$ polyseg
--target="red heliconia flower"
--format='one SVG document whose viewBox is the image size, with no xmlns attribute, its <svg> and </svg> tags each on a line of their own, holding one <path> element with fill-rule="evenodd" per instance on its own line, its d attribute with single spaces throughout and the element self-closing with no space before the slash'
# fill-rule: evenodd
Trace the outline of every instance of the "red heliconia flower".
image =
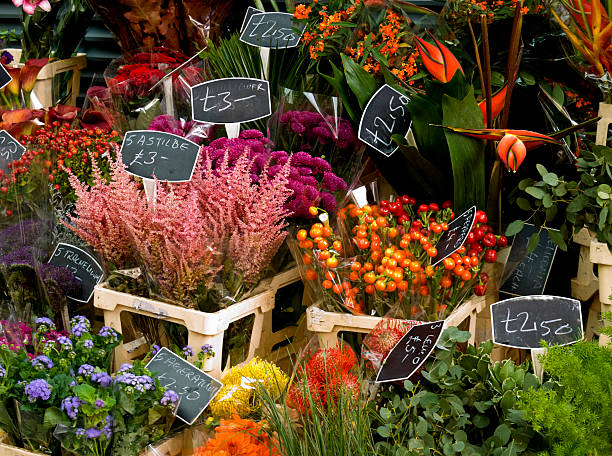
<svg viewBox="0 0 612 456">
<path fill-rule="evenodd" d="M 435 45 L 428 42 L 416 36 L 414 38 L 417 49 L 426 68 L 434 78 L 443 83 L 449 82 L 453 77 L 457 70 L 463 71 L 456 57 L 441 43 L 432 35 L 430 34 L 435 43 Z"/>
<path fill-rule="evenodd" d="M 511 134 L 506 134 L 500 141 L 497 148 L 498 154 L 501 160 L 508 170 L 515 172 L 526 157 L 526 148 L 524 143 L 517 137 Z"/>
<path fill-rule="evenodd" d="M 39 73 L 44 66 L 50 61 L 47 57 L 42 59 L 31 59 L 26 62 L 24 66 L 21 70 L 20 76 L 21 84 L 21 88 L 24 92 L 29 93 L 33 90 L 34 84 Z"/>
<path fill-rule="evenodd" d="M 505 104 L 505 100 L 507 91 L 507 85 L 500 90 L 492 96 L 492 118 L 493 120 L 499 115 L 503 108 Z M 486 99 L 483 99 L 479 104 L 482 113 L 483 119 L 483 123 L 486 127 L 487 123 L 486 108 Z"/>
</svg>

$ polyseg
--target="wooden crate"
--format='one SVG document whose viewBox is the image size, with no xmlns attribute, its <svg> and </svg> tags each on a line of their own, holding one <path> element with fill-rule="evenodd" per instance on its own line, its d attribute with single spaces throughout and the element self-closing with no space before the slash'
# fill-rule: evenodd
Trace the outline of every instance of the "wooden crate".
<svg viewBox="0 0 612 456">
<path fill-rule="evenodd" d="M 310 306 L 307 311 L 307 324 L 308 330 L 318 335 L 322 345 L 327 346 L 332 346 L 337 343 L 338 333 L 344 331 L 360 333 L 369 333 L 384 319 L 381 317 L 362 315 L 355 315 L 346 313 L 328 312 L 321 309 L 315 306 Z M 446 319 L 446 326 L 457 326 L 469 319 L 469 330 L 472 335 L 469 342 L 474 345 L 475 341 L 477 314 L 484 310 L 487 304 L 485 296 L 480 297 L 474 296 L 457 307 Z"/>
<path fill-rule="evenodd" d="M 71 95 L 69 100 L 63 104 L 75 107 L 80 88 L 81 70 L 87 67 L 87 58 L 85 53 L 79 53 L 75 56 L 67 59 L 53 61 L 44 66 L 39 73 L 33 91 L 34 94 L 39 101 L 41 106 L 31 106 L 34 108 L 47 108 L 55 105 L 55 100 L 53 100 L 53 78 L 61 74 L 69 71 L 73 71 L 68 87 Z M 10 52 L 14 59 L 14 62 L 19 62 L 21 55 L 21 49 L 4 49 Z"/>
<path fill-rule="evenodd" d="M 121 313 L 126 312 L 147 316 L 182 325 L 188 330 L 188 344 L 197 352 L 204 344 L 209 344 L 214 348 L 215 356 L 205 362 L 203 370 L 216 377 L 220 377 L 222 368 L 221 364 L 224 335 L 230 324 L 254 314 L 254 322 L 246 362 L 256 356 L 270 358 L 273 347 L 280 341 L 293 335 L 290 328 L 272 334 L 272 311 L 275 305 L 275 295 L 279 289 L 300 280 L 298 269 L 293 268 L 264 281 L 256 290 L 253 296 L 216 312 L 207 313 L 108 289 L 102 284 L 96 286 L 94 293 L 94 306 L 103 311 L 105 324 L 121 332 Z M 115 349 L 114 364 L 116 368 L 142 354 L 148 347 L 142 345 L 141 341 L 119 346 Z"/>
</svg>

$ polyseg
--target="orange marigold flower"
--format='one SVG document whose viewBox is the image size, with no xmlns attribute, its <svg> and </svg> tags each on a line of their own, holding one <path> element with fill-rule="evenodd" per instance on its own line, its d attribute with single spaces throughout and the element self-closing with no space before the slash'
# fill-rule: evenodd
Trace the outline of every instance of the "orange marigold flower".
<svg viewBox="0 0 612 456">
<path fill-rule="evenodd" d="M 521 8 L 521 13 L 523 14 L 527 14 L 529 12 L 529 8 L 528 7 L 525 7 Z"/>
<path fill-rule="evenodd" d="M 299 4 L 301 5 L 297 5 L 294 13 L 294 17 L 297 19 L 307 19 L 313 7 L 307 6 L 304 4 Z"/>
</svg>

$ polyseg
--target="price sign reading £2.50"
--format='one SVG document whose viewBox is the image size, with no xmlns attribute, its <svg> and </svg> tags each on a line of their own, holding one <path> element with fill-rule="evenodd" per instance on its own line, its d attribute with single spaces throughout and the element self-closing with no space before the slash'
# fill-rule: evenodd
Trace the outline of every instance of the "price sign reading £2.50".
<svg viewBox="0 0 612 456">
<path fill-rule="evenodd" d="M 256 10 L 253 14 L 249 9 L 245 23 L 241 33 L 240 40 L 250 45 L 277 49 L 296 47 L 299 43 L 304 24 L 293 23 L 293 14 L 280 12 L 261 12 Z M 294 29 L 300 30 L 299 34 Z"/>
<path fill-rule="evenodd" d="M 408 133 L 411 123 L 411 118 L 407 108 L 410 99 L 388 85 L 385 84 L 371 97 L 366 106 L 363 114 L 361 118 L 358 133 L 359 139 L 389 158 L 396 151 L 398 147 L 392 140 L 392 135 L 398 134 L 404 136 Z"/>
<path fill-rule="evenodd" d="M 208 81 L 191 87 L 192 105 L 192 116 L 194 120 L 216 124 L 243 123 L 266 117 L 271 114 L 271 103 L 268 80 L 250 78 L 224 78 Z"/>
<path fill-rule="evenodd" d="M 190 425 L 195 421 L 221 389 L 223 384 L 166 348 L 161 348 L 146 366 L 152 372 L 156 373 L 161 386 L 173 390 L 179 395 L 180 401 L 177 413 L 178 418 Z"/>
</svg>

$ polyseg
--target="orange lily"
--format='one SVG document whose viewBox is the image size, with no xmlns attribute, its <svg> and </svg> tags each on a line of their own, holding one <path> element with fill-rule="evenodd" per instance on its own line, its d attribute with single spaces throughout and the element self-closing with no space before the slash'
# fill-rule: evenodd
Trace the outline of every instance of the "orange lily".
<svg viewBox="0 0 612 456">
<path fill-rule="evenodd" d="M 500 90 L 492 96 L 492 114 L 493 120 L 499 115 L 503 108 L 505 103 L 506 93 L 508 88 L 507 85 Z M 487 125 L 486 106 L 486 98 L 479 103 L 479 106 L 482 113 L 484 125 Z"/>
<path fill-rule="evenodd" d="M 498 142 L 497 151 L 501 161 L 503 162 L 507 169 L 516 172 L 518 168 L 525 158 L 526 156 L 527 150 L 524 143 L 516 136 L 511 134 L 507 134 Z"/>
<path fill-rule="evenodd" d="M 430 33 L 429 34 L 434 41 L 435 45 L 428 42 L 416 36 L 414 38 L 417 49 L 426 68 L 434 78 L 443 83 L 449 82 L 453 77 L 457 70 L 463 71 L 456 57 L 441 43 Z"/>
</svg>

